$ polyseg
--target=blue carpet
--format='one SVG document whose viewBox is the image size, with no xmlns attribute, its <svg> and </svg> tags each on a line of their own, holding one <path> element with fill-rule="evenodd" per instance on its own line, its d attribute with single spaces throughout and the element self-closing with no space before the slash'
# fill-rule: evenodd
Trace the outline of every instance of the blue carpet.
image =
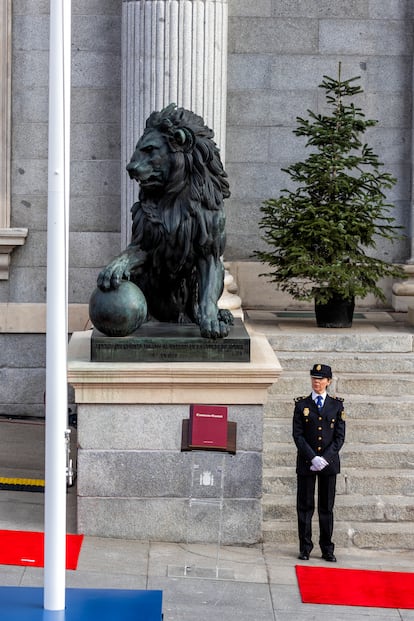
<svg viewBox="0 0 414 621">
<path fill-rule="evenodd" d="M 62 611 L 46 611 L 43 607 L 44 588 L 14 587 L 0 587 L 0 621 L 90 621 L 94 619 L 101 621 L 162 621 L 162 591 L 95 589 L 66 589 L 66 609 Z"/>
</svg>

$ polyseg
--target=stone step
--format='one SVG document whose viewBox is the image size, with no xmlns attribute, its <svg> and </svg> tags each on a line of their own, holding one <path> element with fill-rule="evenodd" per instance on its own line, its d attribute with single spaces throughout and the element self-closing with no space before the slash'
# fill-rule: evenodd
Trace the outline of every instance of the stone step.
<svg viewBox="0 0 414 621">
<path fill-rule="evenodd" d="M 356 468 L 344 467 L 337 480 L 337 494 L 354 494 L 371 495 L 373 491 L 381 495 L 389 495 L 414 496 L 414 470 L 371 469 L 367 470 Z M 264 468 L 263 473 L 263 489 L 264 499 L 266 494 L 279 495 L 296 494 L 296 477 L 294 465 L 290 467 L 279 467 L 278 469 Z"/>
<path fill-rule="evenodd" d="M 309 371 L 315 360 L 325 362 L 331 366 L 335 375 L 343 373 L 414 373 L 414 353 L 375 353 L 328 352 L 325 358 L 322 359 L 323 354 L 315 356 L 314 352 L 293 351 L 278 351 L 277 356 L 285 374 L 291 371 L 303 371 L 309 378 Z"/>
<path fill-rule="evenodd" d="M 372 327 L 372 333 L 366 330 L 345 332 L 340 330 L 312 332 L 306 329 L 297 329 L 290 331 L 283 329 L 277 331 L 265 332 L 267 338 L 277 355 L 281 352 L 309 352 L 309 359 L 313 360 L 318 352 L 325 355 L 330 352 L 369 353 L 413 353 L 413 334 L 379 331 Z"/>
<path fill-rule="evenodd" d="M 296 448 L 293 441 L 284 443 L 282 442 L 266 442 L 264 447 L 263 456 L 263 468 L 271 469 L 274 470 L 280 467 L 292 467 L 296 462 Z"/>
<path fill-rule="evenodd" d="M 398 374 L 392 375 L 388 373 L 379 374 L 381 373 L 372 374 L 368 373 L 352 374 L 354 373 L 346 374 L 344 373 L 335 378 L 332 387 L 331 394 L 337 394 L 343 397 L 354 394 L 357 395 L 381 395 L 385 396 L 392 395 L 396 397 L 408 395 L 414 396 L 414 374 Z M 309 394 L 311 388 L 309 375 L 304 372 L 293 372 L 283 373 L 278 380 L 269 391 L 270 394 L 291 394 L 292 397 Z"/>
<path fill-rule="evenodd" d="M 362 395 L 344 395 L 345 399 L 344 405 L 347 417 L 353 420 L 360 419 L 365 419 L 363 420 L 386 418 L 394 419 L 397 413 L 399 420 L 413 419 L 414 415 L 414 396 L 410 395 L 405 395 L 396 397 L 384 396 Z M 287 418 L 292 419 L 294 407 L 293 396 L 300 396 L 300 392 L 296 391 L 291 394 L 269 394 L 264 410 L 264 415 L 266 419 L 275 418 Z M 310 394 L 310 385 L 302 394 L 305 395 Z"/>
<path fill-rule="evenodd" d="M 414 420 L 400 420 L 396 418 L 388 420 L 354 420 L 348 415 L 346 429 L 346 443 L 358 442 L 361 443 L 384 444 L 412 444 L 414 437 Z M 277 442 L 288 443 L 292 438 L 292 424 L 291 420 L 285 419 L 266 419 L 264 425 L 264 433 L 263 437 L 265 445 L 269 442 Z"/>
<path fill-rule="evenodd" d="M 363 321 L 355 322 L 352 330 L 320 330 L 315 325 L 293 323 L 286 319 L 264 322 L 262 329 L 275 351 L 283 370 L 278 382 L 270 389 L 264 409 L 263 486 L 263 541 L 297 544 L 295 448 L 291 435 L 294 398 L 309 394 L 311 389 L 309 370 L 316 361 L 331 364 L 334 374 L 329 393 L 344 397 L 344 407 L 347 417 L 347 438 L 341 453 L 342 473 L 338 475 L 334 538 L 338 546 L 380 549 L 411 549 L 414 523 L 414 335 L 398 330 L 398 324 L 390 317 L 389 327 L 383 316 L 379 325 L 363 325 Z M 317 516 L 315 515 L 315 545 L 318 538 Z M 315 549 L 315 558 L 321 554 Z"/>
<path fill-rule="evenodd" d="M 405 497 L 389 495 L 383 496 L 379 495 L 369 496 L 355 494 L 351 495 L 337 495 L 335 506 L 335 517 L 342 522 L 405 522 L 414 520 L 414 497 Z M 278 520 L 296 523 L 296 497 L 288 496 L 283 497 L 268 495 L 262 504 L 264 521 Z"/>
<path fill-rule="evenodd" d="M 382 396 L 388 396 L 392 395 L 393 398 L 409 395 L 414 396 L 414 374 L 397 374 L 393 375 L 389 374 L 364 374 L 344 374 L 340 375 L 336 382 L 336 392 L 343 396 L 351 394 L 363 395 L 364 394 Z"/>
<path fill-rule="evenodd" d="M 343 522 L 336 520 L 334 528 L 334 541 L 338 547 L 353 547 L 369 549 L 412 550 L 413 527 L 411 522 L 369 522 Z M 272 542 L 282 544 L 298 544 L 296 522 L 273 520 L 263 522 L 263 542 Z M 318 533 L 317 527 L 315 525 L 315 548 L 312 555 L 317 558 L 321 555 L 317 545 Z"/>
<path fill-rule="evenodd" d="M 383 469 L 394 469 L 402 470 L 409 469 L 414 471 L 414 444 L 392 444 L 385 446 L 382 444 L 373 444 L 369 445 L 347 442 L 341 451 L 341 460 L 344 471 L 348 466 L 355 465 L 362 469 L 367 470 L 373 467 Z M 286 443 L 270 443 L 266 442 L 265 449 L 263 456 L 263 463 L 265 468 L 277 469 L 282 466 L 290 467 L 296 463 L 296 448 L 292 442 Z"/>
</svg>

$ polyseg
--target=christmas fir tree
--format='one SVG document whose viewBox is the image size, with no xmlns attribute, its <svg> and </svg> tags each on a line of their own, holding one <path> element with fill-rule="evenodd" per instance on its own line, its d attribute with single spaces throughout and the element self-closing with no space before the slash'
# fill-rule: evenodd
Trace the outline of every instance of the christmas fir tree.
<svg viewBox="0 0 414 621">
<path fill-rule="evenodd" d="M 372 252 L 381 238 L 392 241 L 402 236 L 390 212 L 393 206 L 386 199 L 386 192 L 396 183 L 396 179 L 382 169 L 383 165 L 373 151 L 361 138 L 367 129 L 377 124 L 376 120 L 366 120 L 363 112 L 350 99 L 363 92 L 357 83 L 359 76 L 342 81 L 340 64 L 337 78 L 324 77 L 319 87 L 325 91 L 328 114 L 316 114 L 308 109 L 308 119 L 297 117 L 297 127 L 293 133 L 307 139 L 306 146 L 310 152 L 305 160 L 282 170 L 290 176 L 294 189 L 283 189 L 279 198 L 266 200 L 261 208 L 262 216 L 260 225 L 268 250 L 255 252 L 255 257 L 272 268 L 269 273 L 263 274 L 296 299 L 307 300 L 315 299 L 315 303 L 324 304 L 337 299 L 352 300 L 357 296 L 362 298 L 371 293 L 384 302 L 386 297 L 378 282 L 384 277 L 405 278 L 402 267 L 372 256 Z"/>
</svg>

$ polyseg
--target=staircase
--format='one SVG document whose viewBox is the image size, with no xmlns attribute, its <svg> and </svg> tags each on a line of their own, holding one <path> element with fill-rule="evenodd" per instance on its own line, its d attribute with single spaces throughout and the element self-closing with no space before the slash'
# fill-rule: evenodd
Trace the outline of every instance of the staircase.
<svg viewBox="0 0 414 621">
<path fill-rule="evenodd" d="M 364 318 L 350 330 L 318 330 L 311 321 L 295 325 L 263 322 L 254 328 L 266 334 L 279 359 L 284 372 L 270 392 L 264 415 L 263 528 L 264 542 L 297 543 L 296 510 L 296 482 L 295 467 L 296 451 L 291 434 L 294 397 L 310 394 L 309 370 L 316 361 L 332 365 L 334 376 L 329 393 L 343 397 L 347 420 L 346 441 L 341 453 L 342 468 L 337 483 L 334 540 L 338 546 L 379 549 L 414 549 L 414 362 L 412 326 L 404 330 L 398 324 L 372 325 Z M 318 527 L 315 519 L 314 544 L 318 544 Z"/>
</svg>

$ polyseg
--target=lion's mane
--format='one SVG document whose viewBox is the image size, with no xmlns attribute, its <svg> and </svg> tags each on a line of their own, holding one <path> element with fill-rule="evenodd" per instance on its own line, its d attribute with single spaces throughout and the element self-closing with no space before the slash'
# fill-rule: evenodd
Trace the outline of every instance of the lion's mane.
<svg viewBox="0 0 414 621">
<path fill-rule="evenodd" d="M 207 255 L 212 254 L 217 261 L 222 254 L 225 246 L 223 199 L 230 196 L 228 180 L 221 161 L 218 148 L 213 139 L 214 135 L 213 131 L 205 125 L 202 118 L 190 111 L 172 104 L 159 112 L 153 112 L 147 120 L 145 132 L 157 130 L 168 143 L 170 151 L 170 173 L 162 193 L 156 198 L 141 187 L 138 202 L 131 208 L 133 221 L 132 234 L 132 243 L 140 246 L 145 250 L 151 251 L 155 265 L 168 264 L 168 249 L 165 243 L 165 236 L 169 238 L 169 248 L 172 240 L 180 253 L 180 259 L 175 256 L 173 265 L 168 266 L 175 272 L 179 271 L 194 250 Z"/>
</svg>

